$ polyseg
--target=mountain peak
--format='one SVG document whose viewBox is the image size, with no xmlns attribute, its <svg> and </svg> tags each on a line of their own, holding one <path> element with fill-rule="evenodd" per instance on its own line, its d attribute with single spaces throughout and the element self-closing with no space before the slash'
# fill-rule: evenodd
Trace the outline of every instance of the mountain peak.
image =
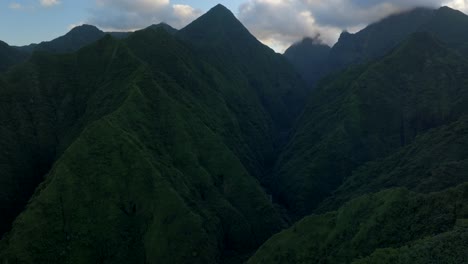
<svg viewBox="0 0 468 264">
<path fill-rule="evenodd" d="M 232 12 L 227 8 L 221 4 L 218 4 L 212 8 L 206 13 L 201 17 L 210 17 L 220 21 L 222 20 L 233 19 L 237 20 Z"/>
<path fill-rule="evenodd" d="M 234 15 L 231 11 L 222 5 L 218 4 L 203 15 L 181 30 L 180 33 L 185 37 L 189 39 L 201 41 L 205 43 L 208 42 L 215 43 L 220 41 L 229 43 L 231 46 L 233 41 L 241 41 L 240 39 L 251 41 L 257 41 Z"/>
<path fill-rule="evenodd" d="M 438 11 L 445 11 L 456 12 L 460 12 L 460 11 L 453 9 L 447 6 L 443 6 L 439 8 Z"/>
<path fill-rule="evenodd" d="M 103 32 L 95 26 L 87 24 L 82 24 L 84 25 L 77 26 L 71 29 L 69 33 L 80 32 Z"/>
<path fill-rule="evenodd" d="M 155 30 L 162 29 L 166 31 L 171 34 L 173 34 L 177 32 L 177 30 L 168 24 L 164 22 L 162 22 L 158 24 L 154 24 L 146 28 L 146 29 L 150 29 Z"/>
<path fill-rule="evenodd" d="M 217 4 L 217 5 L 213 7 L 210 11 L 223 12 L 233 13 L 228 9 L 228 8 L 221 4 Z"/>
</svg>

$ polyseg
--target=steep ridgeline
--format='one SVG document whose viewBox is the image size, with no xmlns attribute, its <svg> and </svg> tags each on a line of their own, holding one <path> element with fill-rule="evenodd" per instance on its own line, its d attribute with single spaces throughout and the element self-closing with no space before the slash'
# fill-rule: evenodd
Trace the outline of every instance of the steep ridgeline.
<svg viewBox="0 0 468 264">
<path fill-rule="evenodd" d="M 284 59 L 256 41 L 224 7 L 217 6 L 185 29 L 177 37 L 161 29 L 148 29 L 134 33 L 124 40 L 115 40 L 108 36 L 94 44 L 69 55 L 50 55 L 38 53 L 28 62 L 5 76 L 0 82 L 1 98 L 15 98 L 11 106 L 2 103 L 0 155 L 1 172 L 2 187 L 19 189 L 24 183 L 34 190 L 35 183 L 42 182 L 23 211 L 0 243 L 0 261 L 31 263 L 209 263 L 243 262 L 242 256 L 248 254 L 284 226 L 283 220 L 256 178 L 267 170 L 264 166 L 277 147 L 278 134 L 287 130 L 287 119 L 298 111 L 304 88 L 300 80 Z M 220 46 L 211 46 L 205 51 L 202 44 L 190 36 L 198 36 L 202 39 L 219 39 Z M 0 200 L 2 206 L 9 206 L 16 197 L 13 191 Z M 229 56 L 230 67 L 223 65 L 209 54 Z M 276 111 L 272 100 L 283 100 Z M 29 198 L 25 193 L 21 205 Z"/>
<path fill-rule="evenodd" d="M 31 53 L 35 51 L 40 51 L 52 53 L 67 53 L 74 52 L 85 46 L 97 41 L 108 34 L 117 39 L 125 39 L 133 33 L 131 32 L 105 32 L 94 26 L 85 24 L 74 28 L 65 35 L 52 40 L 20 47 L 15 47 L 19 50 L 27 53 Z M 176 34 L 177 30 L 164 23 L 152 25 L 147 28 L 156 29 L 161 28 L 172 34 Z"/>
<path fill-rule="evenodd" d="M 370 25 L 364 29 L 354 34 L 343 32 L 337 42 L 330 51 L 323 50 L 322 53 L 329 55 L 325 61 L 319 58 L 310 57 L 315 62 L 310 62 L 306 64 L 301 60 L 286 54 L 285 55 L 298 70 L 306 81 L 313 85 L 321 78 L 331 73 L 342 70 L 351 65 L 367 63 L 375 59 L 381 58 L 397 46 L 411 34 L 418 32 L 429 32 L 445 42 L 447 46 L 456 50 L 468 56 L 468 31 L 465 30 L 468 26 L 468 16 L 459 11 L 451 9 L 447 7 L 443 7 L 437 10 L 418 8 L 413 10 L 390 16 L 380 21 Z M 298 45 L 304 49 L 303 54 L 317 52 L 317 46 L 311 45 Z M 316 71 L 317 68 L 322 70 L 319 72 Z M 321 61 L 324 62 L 317 66 Z M 314 82 L 310 83 L 312 79 Z"/>
<path fill-rule="evenodd" d="M 314 91 L 311 99 L 298 123 L 295 134 L 277 163 L 273 176 L 269 181 L 281 204 L 285 204 L 293 214 L 299 217 L 311 212 L 326 197 L 331 194 L 354 169 L 368 161 L 384 157 L 413 142 L 416 136 L 428 130 L 455 121 L 464 114 L 468 114 L 468 94 L 467 83 L 468 61 L 427 33 L 416 33 L 391 53 L 380 60 L 368 65 L 348 70 L 332 78 Z"/>
<path fill-rule="evenodd" d="M 53 53 L 66 53 L 73 52 L 100 39 L 106 34 L 95 26 L 87 25 L 82 25 L 74 28 L 66 34 L 62 36 L 50 41 L 42 42 L 39 44 L 32 44 L 27 46 L 19 47 L 17 48 L 23 51 L 31 53 L 34 51 L 45 51 Z"/>
<path fill-rule="evenodd" d="M 26 60 L 28 56 L 27 55 L 26 53 L 17 50 L 13 47 L 9 46 L 7 43 L 0 41 L 0 73 L 5 71 L 12 66 L 22 62 Z"/>
<path fill-rule="evenodd" d="M 317 40 L 309 38 L 305 38 L 300 42 L 296 43 L 289 48 L 285 51 L 284 56 L 293 64 L 296 69 L 301 75 L 309 86 L 312 86 L 325 74 L 323 66 L 327 63 L 328 58 L 331 48 L 328 46 L 317 41 Z"/>
<path fill-rule="evenodd" d="M 284 140 L 297 115 L 302 111 L 305 100 L 306 91 L 303 87 L 297 74 L 289 65 L 283 56 L 279 56 L 272 50 L 258 41 L 235 17 L 230 11 L 221 5 L 219 5 L 212 9 L 216 11 L 199 19 L 180 31 L 179 36 L 191 43 L 198 54 L 202 54 L 210 63 L 217 66 L 224 75 L 228 76 L 228 81 L 243 87 L 249 87 L 254 89 L 244 89 L 245 100 L 254 100 L 262 105 L 264 110 L 272 119 L 272 132 L 278 134 L 280 141 Z M 232 105 L 234 111 L 246 115 L 248 110 L 241 102 L 237 102 L 238 105 Z M 240 124 L 244 130 L 250 126 L 244 122 Z M 250 131 L 244 131 L 250 135 L 255 135 Z M 262 137 L 267 135 L 256 135 Z"/>
<path fill-rule="evenodd" d="M 163 22 L 162 23 L 156 24 L 150 25 L 152 26 L 147 27 L 147 29 L 151 29 L 155 30 L 162 29 L 166 31 L 166 32 L 171 34 L 175 34 L 179 31 L 178 30 Z"/>
<path fill-rule="evenodd" d="M 411 34 L 418 31 L 426 24 L 437 16 L 438 11 L 430 9 L 418 8 L 413 10 L 399 14 L 392 15 L 382 20 L 370 25 L 364 29 L 355 34 L 351 34 L 347 32 L 342 33 L 337 43 L 332 48 L 327 66 L 329 71 L 333 71 L 337 69 L 342 69 L 350 65 L 363 63 L 381 57 L 397 46 Z"/>
</svg>

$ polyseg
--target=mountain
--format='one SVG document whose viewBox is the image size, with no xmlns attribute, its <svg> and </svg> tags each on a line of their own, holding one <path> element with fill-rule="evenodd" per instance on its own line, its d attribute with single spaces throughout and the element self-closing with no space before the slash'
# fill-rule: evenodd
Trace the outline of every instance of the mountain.
<svg viewBox="0 0 468 264">
<path fill-rule="evenodd" d="M 291 121 L 282 119 L 300 111 L 298 105 L 305 89 L 299 77 L 284 58 L 261 44 L 223 7 L 218 6 L 175 35 L 163 29 L 147 29 L 136 32 L 125 39 L 117 40 L 108 35 L 96 42 L 73 53 L 65 54 L 35 53 L 27 63 L 21 65 L 0 79 L 1 117 L 0 143 L 2 151 L 0 157 L 2 187 L 0 205 L 8 212 L 1 229 L 7 232 L 0 243 L 0 261 L 5 262 L 38 263 L 139 263 L 240 263 L 270 236 L 285 227 L 283 217 L 260 184 L 260 179 L 268 169 L 267 165 L 280 144 L 280 133 L 286 133 Z M 206 39 L 218 39 L 220 30 L 235 34 L 225 34 L 215 45 L 205 48 L 191 35 Z M 228 70 L 210 55 L 224 56 L 233 61 Z M 230 46 L 234 42 L 244 40 L 246 45 Z M 285 113 L 278 117 L 273 115 L 280 111 Z M 205 30 L 214 25 L 217 30 Z"/>
<path fill-rule="evenodd" d="M 178 36 L 192 44 L 197 53 L 202 54 L 213 64 L 218 66 L 224 74 L 230 75 L 232 81 L 239 80 L 238 76 L 245 75 L 242 81 L 252 87 L 257 94 L 256 98 L 270 115 L 272 119 L 274 127 L 280 134 L 284 134 L 288 132 L 294 121 L 294 117 L 301 113 L 305 100 L 306 90 L 297 74 L 289 65 L 284 56 L 279 56 L 272 50 L 258 41 L 235 17 L 227 8 L 221 5 L 217 5 L 206 15 L 195 21 L 180 31 Z M 282 75 L 295 77 L 286 79 Z M 243 107 L 237 111 L 246 111 Z M 283 139 L 284 135 L 278 135 Z"/>
<path fill-rule="evenodd" d="M 413 33 L 422 32 L 426 32 L 435 36 L 441 40 L 449 47 L 456 50 L 465 55 L 468 55 L 468 34 L 465 29 L 468 25 L 468 16 L 461 12 L 447 7 L 442 7 L 436 10 L 424 8 L 418 8 L 397 14 L 392 15 L 368 26 L 362 30 L 354 34 L 343 32 L 338 41 L 331 49 L 328 53 L 328 58 L 320 60 L 322 63 L 312 66 L 307 64 L 300 60 L 290 60 L 307 82 L 313 85 L 321 78 L 329 74 L 345 69 L 349 66 L 368 63 L 385 55 L 392 50 Z M 310 45 L 301 45 L 303 54 L 316 52 L 317 47 Z M 294 49 L 298 45 L 294 45 L 290 48 Z M 321 69 L 320 73 L 315 69 Z M 313 61 L 312 57 L 309 61 Z"/>
<path fill-rule="evenodd" d="M 467 79 L 463 72 L 468 71 L 468 62 L 456 52 L 449 49 L 441 41 L 426 33 L 416 33 L 382 59 L 364 66 L 350 69 L 341 74 L 332 77 L 313 92 L 304 112 L 300 118 L 294 134 L 275 166 L 273 175 L 268 181 L 280 204 L 285 204 L 294 215 L 301 216 L 312 212 L 324 198 L 328 196 L 357 168 L 367 162 L 384 157 L 411 143 L 419 135 L 429 130 L 455 121 L 468 112 L 468 94 L 466 88 Z"/>
<path fill-rule="evenodd" d="M 331 48 L 324 44 L 322 44 L 316 40 L 311 38 L 305 38 L 300 42 L 296 43 L 289 48 L 285 51 L 284 55 L 295 67 L 309 86 L 312 86 L 324 75 L 323 70 L 323 65 L 327 62 L 328 58 Z"/>
<path fill-rule="evenodd" d="M 463 73 L 468 70 L 468 61 L 463 52 L 462 36 L 447 34 L 447 38 L 441 39 L 434 33 L 415 32 L 384 56 L 371 62 L 348 68 L 342 72 L 326 77 L 312 93 L 290 141 L 278 161 L 269 182 L 278 203 L 283 204 L 294 219 L 301 219 L 291 227 L 275 235 L 262 245 L 247 263 L 464 263 L 467 257 L 466 245 L 468 238 L 466 219 L 468 212 L 466 205 L 467 191 L 466 163 L 467 155 L 466 149 L 468 82 Z M 453 15 L 438 22 L 451 26 Z M 440 17 L 445 12 L 453 14 L 453 10 L 443 8 L 437 11 Z"/>
<path fill-rule="evenodd" d="M 152 30 L 162 29 L 171 34 L 175 34 L 178 30 L 169 25 L 165 23 L 161 23 L 157 24 L 154 24 L 148 27 L 148 29 L 154 29 Z"/>
<path fill-rule="evenodd" d="M 328 64 L 329 70 L 342 69 L 349 65 L 363 63 L 381 57 L 398 45 L 411 34 L 418 31 L 433 19 L 439 11 L 430 9 L 420 8 L 390 16 L 369 26 L 355 34 L 351 34 L 347 32 L 342 33 L 337 43 L 332 47 Z"/>
<path fill-rule="evenodd" d="M 83 24 L 85 25 L 78 26 L 74 28 L 66 34 L 53 40 L 40 43 L 41 44 L 31 44 L 27 46 L 18 47 L 19 50 L 30 53 L 34 51 L 44 51 L 54 53 L 66 53 L 73 52 L 100 39 L 108 34 L 117 39 L 124 39 L 131 35 L 134 32 L 104 32 L 94 26 Z M 148 28 L 162 28 L 173 35 L 177 30 L 165 23 L 161 23 L 159 24 L 152 25 Z"/>
<path fill-rule="evenodd" d="M 51 41 L 43 42 L 39 44 L 33 44 L 19 48 L 20 50 L 29 52 L 38 51 L 45 51 L 55 53 L 66 53 L 75 51 L 85 46 L 94 42 L 103 37 L 105 33 L 94 26 L 88 25 L 82 25 L 74 28 L 69 32 L 63 36 L 62 36 Z"/>
<path fill-rule="evenodd" d="M 464 263 L 467 257 L 468 181 L 466 174 L 468 114 L 468 61 L 466 57 L 465 14 L 446 8 L 435 10 L 417 9 L 389 17 L 355 34 L 344 34 L 338 44 L 331 48 L 318 44 L 316 40 L 305 39 L 280 55 L 261 43 L 223 5 L 217 5 L 182 30 L 173 30 L 163 23 L 130 33 L 105 33 L 91 26 L 83 26 L 52 42 L 39 44 L 49 48 L 35 52 L 0 75 L 0 258 L 0 263 L 368 263 Z M 321 63 L 335 67 L 333 73 L 316 82 L 322 73 Z M 299 64 L 314 72 L 299 71 Z M 308 88 L 303 76 L 311 77 Z"/>
<path fill-rule="evenodd" d="M 6 70 L 12 66 L 21 62 L 27 59 L 27 54 L 23 53 L 8 45 L 7 43 L 0 41 L 0 72 L 2 72 Z"/>
</svg>

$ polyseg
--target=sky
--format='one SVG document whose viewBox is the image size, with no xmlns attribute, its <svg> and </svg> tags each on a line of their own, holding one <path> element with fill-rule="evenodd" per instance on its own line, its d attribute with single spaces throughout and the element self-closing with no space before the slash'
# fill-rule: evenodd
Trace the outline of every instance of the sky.
<svg viewBox="0 0 468 264">
<path fill-rule="evenodd" d="M 64 34 L 72 28 L 85 23 L 94 25 L 105 31 L 126 31 L 140 29 L 155 23 L 165 22 L 176 28 L 182 28 L 220 2 L 231 10 L 242 23 L 261 41 L 279 52 L 283 52 L 288 46 L 304 37 L 319 37 L 325 44 L 334 45 L 342 31 L 356 32 L 367 25 L 393 13 L 399 12 L 420 6 L 435 8 L 446 5 L 468 14 L 468 0 L 0 0 L 0 40 L 4 41 L 11 45 L 25 45 L 53 39 Z"/>
</svg>

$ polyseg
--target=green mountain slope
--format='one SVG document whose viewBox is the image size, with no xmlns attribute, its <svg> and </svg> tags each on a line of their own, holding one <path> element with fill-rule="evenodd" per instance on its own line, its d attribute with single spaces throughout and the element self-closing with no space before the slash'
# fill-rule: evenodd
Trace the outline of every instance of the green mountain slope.
<svg viewBox="0 0 468 264">
<path fill-rule="evenodd" d="M 431 263 L 441 263 L 454 264 L 467 262 L 468 258 L 468 251 L 465 249 L 468 242 L 468 230 L 464 224 L 464 228 L 458 228 L 452 231 L 428 238 L 422 239 L 401 248 L 389 248 L 376 250 L 372 255 L 352 263 L 359 264 L 388 263 L 389 264 L 397 263 L 408 264 Z"/>
<path fill-rule="evenodd" d="M 301 112 L 304 104 L 306 92 L 294 69 L 287 63 L 286 59 L 258 41 L 235 17 L 231 12 L 222 5 L 217 5 L 208 14 L 195 21 L 180 31 L 178 35 L 192 45 L 198 54 L 202 54 L 207 61 L 221 69 L 222 73 L 230 77 L 229 81 L 237 82 L 241 81 L 254 89 L 250 93 L 256 92 L 255 99 L 261 102 L 263 107 L 271 117 L 274 125 L 273 129 L 282 133 L 287 133 L 294 121 L 294 117 Z"/>
<path fill-rule="evenodd" d="M 7 44 L 7 43 L 0 41 L 0 73 L 3 72 L 12 66 L 21 62 L 25 61 L 27 58 L 27 54 L 24 53 L 15 49 Z"/>
<path fill-rule="evenodd" d="M 468 185 L 464 184 L 458 187 L 440 192 L 423 195 L 400 188 L 388 190 L 354 199 L 336 211 L 325 214 L 306 217 L 288 229 L 274 236 L 261 247 L 247 263 L 369 263 L 463 263 L 455 260 L 466 260 L 467 227 L 465 223 L 468 216 L 467 200 L 468 196 Z M 357 260 L 369 256 L 363 260 Z M 450 244 L 441 244 L 445 242 Z"/>
<path fill-rule="evenodd" d="M 0 260 L 25 263 L 134 263 L 212 263 L 239 262 L 273 234 L 284 228 L 284 222 L 257 179 L 267 170 L 266 163 L 277 149 L 279 134 L 288 132 L 287 121 L 274 116 L 273 105 L 261 93 L 268 93 L 276 100 L 285 100 L 281 110 L 291 115 L 298 112 L 300 106 L 290 103 L 287 98 L 300 98 L 305 90 L 300 79 L 283 58 L 264 46 L 247 42 L 256 50 L 234 49 L 225 54 L 239 57 L 239 61 L 231 66 L 234 72 L 227 71 L 187 38 L 177 37 L 161 29 L 148 29 L 134 33 L 125 40 L 114 40 L 108 36 L 97 43 L 68 55 L 35 54 L 33 59 L 6 76 L 1 82 L 0 91 L 19 100 L 13 103 L 22 111 L 5 111 L 1 133 L 11 137 L 0 142 L 4 147 L 17 151 L 15 160 L 28 164 L 39 157 L 47 158 L 42 171 L 25 168 L 20 164 L 6 162 L 12 153 L 6 153 L 0 160 L 11 172 L 0 177 L 12 186 L 20 186 L 26 181 L 34 191 L 35 183 L 42 182 L 0 244 Z M 193 23 L 202 25 L 209 17 L 219 17 L 219 22 L 239 26 L 232 18 L 219 16 L 219 6 Z M 259 63 L 251 66 L 241 62 L 241 52 L 249 52 L 251 60 Z M 242 39 L 252 39 L 248 32 L 234 28 Z M 12 195 L 3 197 L 2 205 L 10 206 Z M 35 147 L 29 152 L 16 147 L 22 144 Z M 213 53 L 224 54 L 222 46 L 219 51 L 212 49 Z M 31 108 L 30 103 L 36 107 L 32 113 L 26 113 Z M 282 71 L 281 75 L 268 79 L 278 71 Z M 30 197 L 25 193 L 21 205 Z M 189 26 L 185 32 L 193 32 Z"/>
<path fill-rule="evenodd" d="M 50 56 L 45 54 L 37 53 L 26 63 L 17 67 L 0 81 L 0 87 L 1 108 L 0 115 L 1 151 L 0 158 L 2 189 L 0 197 L 0 206 L 4 212 L 1 222 L 0 229 L 1 233 L 8 229 L 9 225 L 16 215 L 23 210 L 25 204 L 54 162 L 87 124 L 114 110 L 116 102 L 121 101 L 125 97 L 123 87 L 119 84 L 133 73 L 124 71 L 138 66 L 135 59 L 126 61 L 130 56 L 118 53 L 124 50 L 117 49 L 117 44 L 109 39 L 104 39 L 93 47 L 83 50 L 76 54 L 57 56 Z M 116 56 L 123 56 L 122 60 Z"/>
<path fill-rule="evenodd" d="M 417 137 L 415 141 L 397 152 L 384 159 L 368 163 L 353 172 L 353 175 L 345 179 L 344 183 L 334 192 L 332 196 L 321 204 L 320 210 L 324 211 L 339 207 L 342 203 L 366 193 L 371 193 L 394 187 L 405 187 L 412 190 L 423 193 L 439 191 L 459 184 L 468 181 L 466 173 L 467 169 L 468 147 L 467 143 L 468 123 L 466 117 L 461 120 L 443 127 L 434 129 Z"/>
<path fill-rule="evenodd" d="M 426 33 L 419 33 L 414 35 L 393 52 L 381 60 L 365 66 L 349 70 L 335 77 L 314 91 L 312 98 L 299 121 L 294 135 L 276 166 L 275 173 L 270 181 L 281 203 L 285 204 L 292 213 L 300 216 L 309 213 L 327 196 L 340 185 L 344 178 L 350 175 L 352 171 L 365 162 L 384 157 L 412 142 L 417 135 L 428 130 L 454 121 L 467 112 L 466 103 L 468 99 L 467 80 L 464 73 L 468 71 L 468 64 L 466 60 L 443 46 L 441 42 Z"/>
</svg>

